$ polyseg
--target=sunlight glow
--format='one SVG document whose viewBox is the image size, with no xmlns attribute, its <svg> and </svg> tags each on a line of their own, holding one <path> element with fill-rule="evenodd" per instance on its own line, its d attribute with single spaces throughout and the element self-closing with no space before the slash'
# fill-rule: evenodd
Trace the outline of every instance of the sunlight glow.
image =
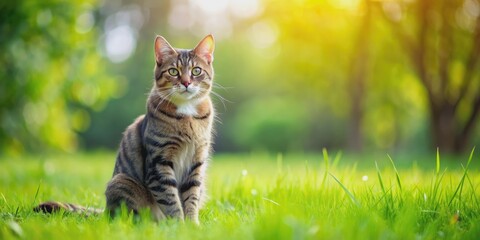
<svg viewBox="0 0 480 240">
<path fill-rule="evenodd" d="M 253 46 L 260 49 L 264 49 L 273 46 L 274 44 L 277 40 L 279 34 L 278 32 L 278 28 L 272 23 L 266 21 L 262 21 L 255 23 L 250 29 L 250 34 L 249 32 L 250 40 Z"/>
<path fill-rule="evenodd" d="M 168 18 L 168 21 L 170 25 L 174 28 L 182 30 L 186 30 L 192 27 L 195 23 L 194 18 L 190 17 L 190 10 L 188 5 L 184 4 L 177 4 L 179 5 L 174 5 L 172 9 Z"/>
<path fill-rule="evenodd" d="M 203 12 L 210 14 L 218 14 L 226 11 L 227 7 L 228 7 L 229 1 L 223 0 L 204 0 L 200 1 L 196 0 L 190 0 L 191 5 L 199 7 Z"/>
<path fill-rule="evenodd" d="M 383 10 L 390 19 L 397 22 L 402 20 L 403 15 L 402 14 L 402 10 L 400 6 L 397 2 L 384 2 L 382 5 Z"/>
<path fill-rule="evenodd" d="M 477 2 L 473 0 L 466 0 L 463 5 L 462 9 L 457 11 L 455 15 L 455 19 L 457 24 L 461 27 L 471 32 L 473 32 L 475 28 L 476 19 L 480 16 L 480 4 Z"/>
<path fill-rule="evenodd" d="M 140 30 L 143 25 L 145 20 L 141 8 L 137 5 L 130 5 L 123 8 L 119 11 L 112 14 L 106 19 L 104 26 L 105 30 L 104 43 L 104 53 L 109 59 L 111 61 L 115 63 L 119 63 L 128 59 L 134 52 L 136 47 L 138 31 Z"/>
<path fill-rule="evenodd" d="M 134 37 L 132 29 L 128 25 L 124 25 L 115 28 L 107 32 L 105 40 L 106 53 L 108 58 L 113 62 L 116 63 L 122 62 L 128 59 L 133 52 L 135 48 L 136 44 L 136 38 Z"/>
<path fill-rule="evenodd" d="M 175 2 L 177 4 L 172 4 L 168 19 L 169 24 L 172 28 L 183 31 L 188 31 L 193 34 L 198 35 L 203 35 L 211 32 L 218 39 L 230 37 L 233 33 L 233 22 L 239 19 L 251 18 L 261 13 L 261 7 L 258 0 L 206 0 L 202 1 L 192 0 L 180 0 Z"/>
<path fill-rule="evenodd" d="M 260 8 L 258 0 L 231 0 L 230 3 L 230 10 L 233 14 L 235 16 L 241 18 L 248 18 L 252 17 L 256 15 L 260 12 Z"/>
<path fill-rule="evenodd" d="M 331 4 L 339 8 L 353 10 L 359 9 L 358 8 L 360 4 L 360 0 L 330 0 Z"/>
</svg>

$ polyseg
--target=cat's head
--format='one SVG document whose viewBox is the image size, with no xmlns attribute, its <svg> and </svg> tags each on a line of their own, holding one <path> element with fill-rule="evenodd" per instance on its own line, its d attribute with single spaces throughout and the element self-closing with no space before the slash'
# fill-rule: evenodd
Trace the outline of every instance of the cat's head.
<svg viewBox="0 0 480 240">
<path fill-rule="evenodd" d="M 178 105 L 201 100 L 209 95 L 213 82 L 213 66 L 212 68 L 214 45 L 214 40 L 212 35 L 208 35 L 193 49 L 189 50 L 173 48 L 162 36 L 157 36 L 155 40 L 155 59 L 156 63 L 155 70 L 155 83 L 154 87 L 157 95 L 169 101 L 178 106 Z"/>
</svg>

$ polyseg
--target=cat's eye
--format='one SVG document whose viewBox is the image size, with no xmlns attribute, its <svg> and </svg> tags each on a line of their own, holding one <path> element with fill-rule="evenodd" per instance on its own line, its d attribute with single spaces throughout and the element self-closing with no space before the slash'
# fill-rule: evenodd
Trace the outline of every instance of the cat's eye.
<svg viewBox="0 0 480 240">
<path fill-rule="evenodd" d="M 179 71 L 175 68 L 170 68 L 169 70 L 168 68 L 168 73 L 172 76 L 178 76 L 179 75 Z"/>
<path fill-rule="evenodd" d="M 191 71 L 192 75 L 194 76 L 198 76 L 202 73 L 202 69 L 199 67 L 194 67 Z"/>
</svg>

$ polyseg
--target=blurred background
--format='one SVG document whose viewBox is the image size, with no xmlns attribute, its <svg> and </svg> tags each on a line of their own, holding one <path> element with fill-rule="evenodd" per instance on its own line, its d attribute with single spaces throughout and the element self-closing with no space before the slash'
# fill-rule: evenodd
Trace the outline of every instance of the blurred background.
<svg viewBox="0 0 480 240">
<path fill-rule="evenodd" d="M 101 149 L 116 150 L 124 129 L 138 116 L 144 113 L 147 94 L 152 85 L 154 64 L 153 41 L 157 34 L 164 36 L 174 47 L 193 48 L 206 34 L 213 33 L 216 39 L 215 62 L 215 80 L 218 85 L 212 94 L 217 110 L 215 152 L 267 151 L 272 152 L 319 152 L 324 147 L 355 152 L 430 152 L 439 147 L 440 151 L 454 154 L 469 151 L 480 142 L 480 0 L 392 0 L 388 1 L 374 0 L 175 0 L 165 1 L 143 0 L 22 0 L 0 2 L 0 146 L 2 153 L 12 155 L 58 150 L 70 152 Z"/>
</svg>

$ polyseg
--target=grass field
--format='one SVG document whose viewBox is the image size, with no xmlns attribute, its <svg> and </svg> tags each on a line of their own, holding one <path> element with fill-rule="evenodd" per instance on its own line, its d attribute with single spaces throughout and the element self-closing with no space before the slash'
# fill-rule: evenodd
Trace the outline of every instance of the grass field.
<svg viewBox="0 0 480 240">
<path fill-rule="evenodd" d="M 125 213 L 121 216 L 112 220 L 104 215 L 87 217 L 78 215 L 61 213 L 52 215 L 33 213 L 32 207 L 42 201 L 55 200 L 103 208 L 105 203 L 103 192 L 112 172 L 114 161 L 114 153 L 87 153 L 71 155 L 51 156 L 30 156 L 26 158 L 0 158 L 0 239 L 224 239 L 478 239 L 480 235 L 479 161 L 478 153 L 469 162 L 469 157 L 439 161 L 435 155 L 426 157 L 392 156 L 393 163 L 388 156 L 370 157 L 311 155 L 271 155 L 267 154 L 215 155 L 209 167 L 208 190 L 210 198 L 200 213 L 201 226 L 169 220 L 158 223 L 135 219 Z"/>
</svg>

